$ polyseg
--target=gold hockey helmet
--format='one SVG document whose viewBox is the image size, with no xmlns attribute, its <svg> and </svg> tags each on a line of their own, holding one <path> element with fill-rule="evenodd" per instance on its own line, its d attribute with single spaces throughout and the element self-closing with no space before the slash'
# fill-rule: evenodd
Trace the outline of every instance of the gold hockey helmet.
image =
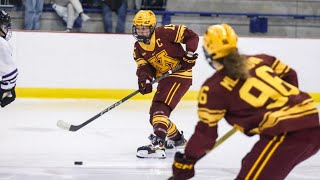
<svg viewBox="0 0 320 180">
<path fill-rule="evenodd" d="M 156 15 L 150 10 L 140 10 L 135 16 L 133 20 L 132 33 L 135 38 L 140 42 L 144 42 L 144 43 L 149 41 L 155 29 L 157 23 L 156 19 Z M 137 27 L 139 26 L 148 27 L 150 30 L 150 34 L 146 36 L 138 35 L 137 31 Z"/>
<path fill-rule="evenodd" d="M 206 56 L 206 58 L 210 58 L 212 60 L 216 60 L 223 57 L 227 56 L 230 52 L 236 48 L 237 48 L 237 35 L 233 29 L 232 28 L 232 27 L 226 24 L 223 24 L 219 25 L 215 25 L 209 26 L 203 37 L 203 49 Z"/>
</svg>

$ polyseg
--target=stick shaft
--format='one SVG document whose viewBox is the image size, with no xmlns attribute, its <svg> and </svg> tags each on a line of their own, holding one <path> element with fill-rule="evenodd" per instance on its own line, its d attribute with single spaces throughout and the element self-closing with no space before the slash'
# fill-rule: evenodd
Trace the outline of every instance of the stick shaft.
<svg viewBox="0 0 320 180">
<path fill-rule="evenodd" d="M 104 114 L 116 107 L 120 105 L 121 104 L 134 96 L 139 93 L 139 90 L 137 90 L 135 91 L 129 95 L 115 103 L 99 113 L 94 116 L 88 120 L 77 126 L 71 125 L 70 129 L 68 130 L 71 131 L 76 131 L 90 123 Z"/>
<path fill-rule="evenodd" d="M 93 121 L 109 111 L 118 106 L 121 104 L 134 96 L 139 93 L 139 90 L 136 90 L 127 96 L 110 106 L 94 116 L 79 125 L 69 125 L 69 124 L 65 122 L 60 120 L 61 121 L 57 123 L 60 128 L 69 130 L 70 131 L 76 131 L 80 129 Z M 161 76 L 152 81 L 151 84 L 154 84 L 167 77 L 174 72 L 178 70 L 181 66 L 179 64 L 178 66 L 167 72 Z M 59 126 L 62 124 L 63 124 L 63 126 Z"/>
<path fill-rule="evenodd" d="M 210 151 L 216 148 L 220 145 L 226 140 L 230 137 L 236 132 L 237 132 L 237 129 L 234 127 L 225 134 L 218 140 L 216 142 L 213 148 L 211 149 L 210 150 Z"/>
</svg>

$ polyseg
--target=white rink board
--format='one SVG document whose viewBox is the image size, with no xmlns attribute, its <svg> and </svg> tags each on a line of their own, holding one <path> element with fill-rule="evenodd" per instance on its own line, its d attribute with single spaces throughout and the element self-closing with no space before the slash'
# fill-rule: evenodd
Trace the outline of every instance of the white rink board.
<svg viewBox="0 0 320 180">
<path fill-rule="evenodd" d="M 92 88 L 115 89 L 136 89 L 136 65 L 132 57 L 133 47 L 135 40 L 132 35 L 76 33 L 24 32 L 13 32 L 13 36 L 10 41 L 14 48 L 14 58 L 18 65 L 20 73 L 18 83 L 19 87 L 67 88 Z M 316 82 L 316 78 L 320 77 L 320 56 L 319 51 L 320 39 L 297 39 L 275 38 L 251 38 L 239 37 L 239 48 L 242 52 L 250 54 L 257 53 L 269 53 L 276 56 L 297 70 L 299 77 L 299 83 L 303 90 L 310 92 L 320 92 L 320 84 Z M 211 75 L 214 71 L 205 62 L 201 46 L 202 44 L 202 38 L 200 38 L 199 48 L 198 46 L 199 59 L 194 69 L 194 78 L 192 90 L 198 90 L 205 79 Z"/>
</svg>

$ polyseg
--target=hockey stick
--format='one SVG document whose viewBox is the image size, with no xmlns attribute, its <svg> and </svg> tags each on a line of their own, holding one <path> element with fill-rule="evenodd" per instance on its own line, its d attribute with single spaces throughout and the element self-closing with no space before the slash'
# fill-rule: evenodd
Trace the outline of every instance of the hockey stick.
<svg viewBox="0 0 320 180">
<path fill-rule="evenodd" d="M 235 127 L 234 127 L 225 134 L 218 140 L 217 140 L 215 144 L 211 149 L 207 150 L 207 152 L 202 156 L 197 160 L 199 160 L 205 156 L 205 155 L 209 153 L 214 149 L 218 147 L 220 145 L 227 139 L 232 136 L 235 132 L 237 132 L 238 129 Z M 172 176 L 167 179 L 169 180 L 174 180 L 174 177 Z"/>
<path fill-rule="evenodd" d="M 139 90 L 137 90 L 115 103 L 99 113 L 94 116 L 88 120 L 79 125 L 72 125 L 64 121 L 60 120 L 57 121 L 57 126 L 62 129 L 70 131 L 76 131 L 80 129 L 93 121 L 109 111 L 114 108 L 118 106 L 132 97 L 139 93 Z M 154 84 L 167 77 L 174 72 L 180 69 L 181 65 L 177 65 L 176 67 L 171 70 L 170 70 L 161 76 L 149 83 Z"/>
</svg>

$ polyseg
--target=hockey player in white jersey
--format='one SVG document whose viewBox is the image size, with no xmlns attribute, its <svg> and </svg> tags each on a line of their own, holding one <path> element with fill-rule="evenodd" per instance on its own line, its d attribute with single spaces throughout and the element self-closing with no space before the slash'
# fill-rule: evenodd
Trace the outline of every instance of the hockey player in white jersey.
<svg viewBox="0 0 320 180">
<path fill-rule="evenodd" d="M 16 97 L 15 88 L 18 72 L 18 71 L 15 64 L 14 65 L 12 54 L 12 50 L 10 45 L 8 41 L 10 39 L 11 35 L 11 20 L 10 16 L 6 11 L 2 10 L 0 12 L 0 36 L 3 38 L 0 38 L 0 84 L 0 103 L 1 107 L 4 107 L 14 101 Z"/>
</svg>

